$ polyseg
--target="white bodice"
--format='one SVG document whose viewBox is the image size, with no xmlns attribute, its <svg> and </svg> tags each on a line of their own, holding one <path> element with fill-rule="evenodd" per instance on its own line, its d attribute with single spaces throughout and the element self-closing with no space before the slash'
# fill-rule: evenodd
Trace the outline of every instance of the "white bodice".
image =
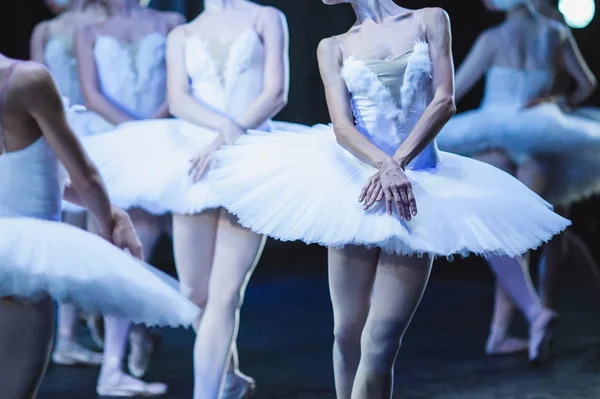
<svg viewBox="0 0 600 399">
<path fill-rule="evenodd" d="M 365 60 L 357 59 L 352 56 L 345 58 L 342 70 L 342 76 L 351 95 L 352 106 L 356 127 L 379 148 L 391 156 L 409 135 L 432 98 L 431 77 L 432 67 L 427 43 L 418 40 L 412 50 L 392 60 Z M 440 161 L 436 142 L 432 141 L 408 166 L 411 170 L 435 166 Z M 389 71 L 398 72 L 391 76 L 384 76 L 384 71 L 389 75 Z"/>
<path fill-rule="evenodd" d="M 61 95 L 68 98 L 71 104 L 77 104 L 84 105 L 85 101 L 80 87 L 76 60 L 73 51 L 73 40 L 71 36 L 67 35 L 56 35 L 47 42 L 44 53 L 44 62 L 49 69 L 56 83 Z"/>
<path fill-rule="evenodd" d="M 264 48 L 260 35 L 253 29 L 248 29 L 231 43 L 214 43 L 213 45 L 229 46 L 228 56 L 222 61 L 211 54 L 208 39 L 198 35 L 187 37 L 185 44 L 185 66 L 189 77 L 192 95 L 197 99 L 210 106 L 235 118 L 241 117 L 263 90 L 264 66 Z"/>
<path fill-rule="evenodd" d="M 485 91 L 481 106 L 482 108 L 489 107 L 502 108 L 503 111 L 520 111 L 530 100 L 547 95 L 549 94 L 553 84 L 554 76 L 552 70 L 538 69 L 523 69 L 501 66 L 493 66 L 488 71 L 486 76 Z"/>
<path fill-rule="evenodd" d="M 156 32 L 148 35 L 134 43 L 123 42 L 111 36 L 101 36 L 97 37 L 94 48 L 94 53 L 101 90 L 107 98 L 124 111 L 136 119 L 146 119 L 151 118 L 163 103 L 166 96 L 166 61 L 165 57 L 166 45 L 166 35 Z"/>
<path fill-rule="evenodd" d="M 0 212 L 0 217 L 18 217 L 22 216 L 50 220 L 60 220 L 61 204 L 65 181 L 66 173 L 53 151 L 42 136 L 35 142 L 22 150 L 4 153 L 0 155 Z"/>
</svg>

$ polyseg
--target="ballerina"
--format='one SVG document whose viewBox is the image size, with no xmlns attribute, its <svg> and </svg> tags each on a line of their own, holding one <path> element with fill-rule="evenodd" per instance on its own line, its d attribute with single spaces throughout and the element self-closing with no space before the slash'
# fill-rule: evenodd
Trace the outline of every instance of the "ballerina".
<svg viewBox="0 0 600 399">
<path fill-rule="evenodd" d="M 44 64 L 48 67 L 59 90 L 67 103 L 83 104 L 84 100 L 80 88 L 76 62 L 73 52 L 73 37 L 77 29 L 100 22 L 106 18 L 106 8 L 97 0 L 75 0 L 69 4 L 62 4 L 65 8 L 59 16 L 48 21 L 43 21 L 36 26 L 31 37 L 31 60 Z M 54 363 L 64 365 L 84 364 L 89 365 L 100 365 L 102 361 L 102 354 L 91 351 L 76 342 L 75 331 L 79 315 L 78 311 L 72 304 L 61 304 L 58 309 L 57 327 L 58 331 L 57 341 L 52 357 Z M 77 118 L 67 118 L 78 123 L 71 123 L 71 127 L 77 135 L 95 134 L 114 129 L 113 125 L 94 112 L 78 112 Z M 86 229 L 87 223 L 87 216 L 83 208 L 64 202 L 63 221 L 79 228 Z M 94 314 L 86 318 L 94 341 L 98 347 L 103 348 L 103 340 L 99 320 Z"/>
<path fill-rule="evenodd" d="M 184 22 L 184 18 L 178 13 L 168 13 L 142 8 L 136 0 L 102 0 L 109 16 L 104 22 L 82 28 L 75 34 L 75 49 L 81 86 L 87 108 L 116 125 L 127 121 L 145 119 L 169 117 L 168 106 L 165 96 L 166 84 L 165 47 L 167 34 L 176 26 Z M 135 326 L 129 334 L 130 323 L 121 320 L 107 327 L 107 333 L 116 338 L 111 341 L 115 347 L 105 347 L 103 363 L 97 389 L 99 394 L 108 395 L 115 392 L 122 396 L 131 396 L 147 392 L 145 384 L 141 381 L 121 373 L 121 364 L 125 354 L 127 336 L 131 342 L 131 351 L 128 360 L 129 371 L 136 377 L 141 378 L 147 371 L 153 346 L 150 334 L 143 326 Z M 142 210 L 127 208 L 145 250 L 144 258 L 149 259 L 163 229 L 165 221 Z"/>
<path fill-rule="evenodd" d="M 597 155 L 600 148 L 600 131 L 597 124 L 565 113 L 557 103 L 549 101 L 553 90 L 560 90 L 555 76 L 566 73 L 576 81 L 578 88 L 567 98 L 570 104 L 578 104 L 588 98 L 595 86 L 595 78 L 585 63 L 568 28 L 543 16 L 529 2 L 522 0 L 496 0 L 483 2 L 490 10 L 507 10 L 507 19 L 503 24 L 485 31 L 478 39 L 457 74 L 457 98 L 462 98 L 487 71 L 485 98 L 480 109 L 459 114 L 445 126 L 439 137 L 440 148 L 482 160 L 512 173 L 530 188 L 556 205 L 567 205 L 600 190 Z M 487 354 L 502 354 L 527 350 L 527 343 L 507 335 L 514 308 L 511 301 L 515 297 L 504 292 L 505 287 L 500 284 L 496 290 L 496 302 L 486 349 Z M 551 292 L 557 265 L 564 257 L 563 244 L 559 238 L 548 245 L 542 264 L 547 272 L 542 274 L 542 301 L 546 309 L 553 305 Z M 568 235 L 569 240 L 586 254 L 585 249 L 574 236 Z M 531 292 L 530 276 L 526 273 L 528 289 L 522 293 Z M 592 270 L 594 261 L 585 260 L 588 270 Z M 548 358 L 549 344 L 541 357 Z M 527 270 L 525 259 L 521 259 L 523 269 Z M 549 175 L 553 177 L 552 184 L 547 184 Z M 519 305 L 526 317 L 526 309 Z"/>
<path fill-rule="evenodd" d="M 347 33 L 323 40 L 318 47 L 318 60 L 333 126 L 317 126 L 307 132 L 249 133 L 212 154 L 211 167 L 205 179 L 226 209 L 237 216 L 242 225 L 281 240 L 300 240 L 329 247 L 329 281 L 334 313 L 334 372 L 337 398 L 390 398 L 393 384 L 393 367 L 401 342 L 426 287 L 434 256 L 475 253 L 486 256 L 516 257 L 565 229 L 571 222 L 552 212 L 548 203 L 511 176 L 487 164 L 438 150 L 434 137 L 455 112 L 450 24 L 447 14 L 437 7 L 411 11 L 388 0 L 327 0 L 325 4 L 351 3 L 358 21 Z M 497 270 L 500 279 L 507 280 L 515 270 Z M 530 303 L 532 315 L 542 310 L 538 303 Z"/>
<path fill-rule="evenodd" d="M 124 317 L 150 325 L 178 326 L 191 324 L 198 314 L 198 309 L 176 291 L 176 281 L 133 259 L 131 255 L 112 246 L 109 241 L 141 258 L 142 248 L 127 214 L 116 207 L 111 207 L 102 179 L 66 122 L 61 98 L 47 69 L 39 64 L 12 60 L 0 54 L 0 183 L 4 187 L 0 192 L 0 266 L 0 365 L 3 399 L 34 398 L 46 368 L 54 334 L 54 318 L 53 299 L 61 303 L 75 303 L 86 311 L 100 312 L 117 317 Z M 59 222 L 63 189 L 65 198 L 88 210 L 98 225 L 102 238 Z M 65 175 L 63 164 L 70 177 L 70 185 L 64 189 Z"/>
<path fill-rule="evenodd" d="M 182 289 L 203 311 L 203 317 L 197 321 L 197 335 L 194 353 L 196 398 L 240 398 L 254 390 L 255 380 L 239 372 L 236 342 L 239 311 L 246 286 L 263 249 L 265 238 L 239 226 L 234 218 L 222 209 L 207 184 L 196 179 L 213 151 L 250 128 L 303 131 L 307 126 L 270 121 L 286 104 L 289 83 L 287 26 L 284 15 L 276 9 L 241 0 L 207 0 L 205 11 L 189 24 L 176 28 L 169 37 L 167 49 L 169 109 L 177 119 L 154 121 L 130 122 L 103 136 L 86 138 L 84 144 L 91 157 L 99 166 L 111 194 L 122 207 L 138 206 L 153 213 L 174 212 L 174 246 L 176 263 Z"/>
</svg>

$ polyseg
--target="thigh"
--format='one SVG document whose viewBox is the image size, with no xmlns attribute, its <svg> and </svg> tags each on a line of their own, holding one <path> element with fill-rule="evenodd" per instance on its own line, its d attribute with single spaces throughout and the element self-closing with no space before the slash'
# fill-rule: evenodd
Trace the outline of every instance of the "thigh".
<svg viewBox="0 0 600 399">
<path fill-rule="evenodd" d="M 377 334 L 391 335 L 395 337 L 401 338 L 409 324 L 418 306 L 423 295 L 429 279 L 433 261 L 431 257 L 401 256 L 382 254 L 379 259 L 375 280 L 371 305 L 367 326 L 373 328 L 384 328 L 386 331 Z"/>
<path fill-rule="evenodd" d="M 209 210 L 202 213 L 193 215 L 173 215 L 173 246 L 176 268 L 181 286 L 182 292 L 192 299 L 198 306 L 203 307 L 206 303 L 208 292 L 208 286 L 212 268 L 219 214 L 217 210 Z"/>
<path fill-rule="evenodd" d="M 221 297 L 226 300 L 238 295 L 242 296 L 245 288 L 262 254 L 266 240 L 266 236 L 255 233 L 239 224 L 236 217 L 232 215 L 222 208 L 219 214 L 212 271 L 209 285 L 209 298 L 216 298 Z"/>
<path fill-rule="evenodd" d="M 496 167 L 510 174 L 514 174 L 515 170 L 514 163 L 510 159 L 506 152 L 499 149 L 490 150 L 483 152 L 478 153 L 473 155 L 473 158 L 482 162 L 484 162 Z"/>
<path fill-rule="evenodd" d="M 329 248 L 328 253 L 328 265 L 329 287 L 333 310 L 335 328 L 344 328 L 357 323 L 364 324 L 369 311 L 370 301 L 374 283 L 380 251 L 379 249 L 369 249 L 358 246 L 347 246 L 341 249 Z"/>
<path fill-rule="evenodd" d="M 25 303 L 5 298 L 0 300 L 0 390 L 3 398 L 25 399 L 34 398 L 48 363 L 54 335 L 54 303 L 51 299 L 47 298 L 35 303 Z"/>
<path fill-rule="evenodd" d="M 547 181 L 547 169 L 544 163 L 531 156 L 518 166 L 516 173 L 516 177 L 530 189 L 539 195 L 542 195 L 546 187 Z"/>
</svg>

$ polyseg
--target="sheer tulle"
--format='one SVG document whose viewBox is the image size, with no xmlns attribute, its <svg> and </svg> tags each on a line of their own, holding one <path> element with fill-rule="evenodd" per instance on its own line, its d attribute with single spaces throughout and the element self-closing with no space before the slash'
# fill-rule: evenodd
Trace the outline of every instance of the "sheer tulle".
<svg viewBox="0 0 600 399">
<path fill-rule="evenodd" d="M 213 169 L 205 179 L 227 209 L 238 216 L 242 225 L 281 240 L 296 240 L 336 247 L 352 244 L 381 247 L 388 252 L 402 254 L 431 254 L 439 256 L 464 255 L 472 253 L 488 256 L 506 255 L 517 256 L 539 245 L 567 227 L 571 223 L 553 212 L 550 205 L 511 176 L 484 163 L 447 153 L 441 153 L 441 162 L 435 168 L 406 170 L 412 182 L 419 212 L 412 221 L 406 222 L 386 214 L 383 203 L 377 204 L 372 210 L 364 211 L 357 198 L 363 186 L 377 170 L 359 161 L 337 144 L 331 126 L 319 126 L 301 134 L 278 132 L 267 134 L 257 132 L 241 138 L 235 146 L 226 147 L 215 153 Z"/>
<path fill-rule="evenodd" d="M 44 295 L 49 295 L 57 301 L 75 303 L 84 311 L 95 312 L 126 318 L 138 323 L 162 326 L 189 326 L 198 315 L 199 309 L 181 295 L 178 290 L 178 282 L 165 274 L 135 259 L 127 253 L 118 249 L 101 238 L 66 224 L 29 218 L 1 218 L 0 235 L 4 238 L 0 242 L 0 296 L 17 296 L 21 298 L 37 299 Z"/>
</svg>

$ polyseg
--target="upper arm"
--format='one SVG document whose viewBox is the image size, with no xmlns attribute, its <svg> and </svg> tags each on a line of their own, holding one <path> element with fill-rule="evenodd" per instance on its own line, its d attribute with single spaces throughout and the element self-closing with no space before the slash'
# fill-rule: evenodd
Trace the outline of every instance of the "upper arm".
<svg viewBox="0 0 600 399">
<path fill-rule="evenodd" d="M 289 85 L 289 37 L 287 21 L 285 15 L 280 11 L 272 7 L 265 7 L 261 12 L 261 33 L 265 49 L 265 67 L 264 65 L 265 88 L 274 90 L 282 93 L 287 96 Z"/>
<path fill-rule="evenodd" d="M 40 23 L 34 28 L 30 42 L 30 56 L 31 60 L 40 63 L 44 63 L 44 58 L 45 48 L 48 38 L 48 23 L 44 21 Z"/>
<path fill-rule="evenodd" d="M 429 47 L 433 70 L 432 75 L 432 80 L 435 96 L 442 96 L 446 98 L 454 99 L 454 68 L 452 52 L 452 45 L 450 21 L 446 12 L 440 8 L 431 8 L 422 12 L 426 12 L 424 18 L 426 26 L 426 36 Z"/>
<path fill-rule="evenodd" d="M 495 43 L 493 30 L 487 30 L 480 34 L 456 72 L 456 96 L 459 101 L 484 75 L 493 63 L 495 51 Z"/>
<path fill-rule="evenodd" d="M 188 75 L 185 66 L 185 31 L 183 25 L 171 31 L 168 36 L 166 53 L 167 75 L 167 91 L 169 102 L 176 100 L 178 96 L 189 94 L 190 87 Z"/>
<path fill-rule="evenodd" d="M 350 98 L 350 94 L 341 73 L 343 62 L 343 56 L 338 42 L 333 38 L 328 38 L 321 41 L 318 46 L 317 55 L 319 68 L 325 91 L 326 99 L 331 120 L 334 126 L 353 125 L 353 119 Z"/>
<path fill-rule="evenodd" d="M 568 28 L 561 26 L 561 50 L 560 57 L 566 70 L 577 82 L 581 86 L 596 86 L 596 78 L 585 61 L 571 32 Z"/>
<path fill-rule="evenodd" d="M 99 92 L 99 83 L 97 73 L 97 69 L 94 54 L 94 49 L 95 35 L 92 27 L 85 27 L 76 31 L 74 38 L 74 50 L 77 62 L 80 83 L 82 91 L 86 101 L 90 101 L 90 96 L 98 92 Z"/>
<path fill-rule="evenodd" d="M 95 170 L 79 142 L 67 123 L 62 99 L 54 82 L 48 70 L 40 64 L 23 64 L 22 77 L 18 93 L 19 99 L 40 129 L 44 137 L 68 172 L 73 182 L 81 181 L 89 176 L 89 172 Z"/>
</svg>

